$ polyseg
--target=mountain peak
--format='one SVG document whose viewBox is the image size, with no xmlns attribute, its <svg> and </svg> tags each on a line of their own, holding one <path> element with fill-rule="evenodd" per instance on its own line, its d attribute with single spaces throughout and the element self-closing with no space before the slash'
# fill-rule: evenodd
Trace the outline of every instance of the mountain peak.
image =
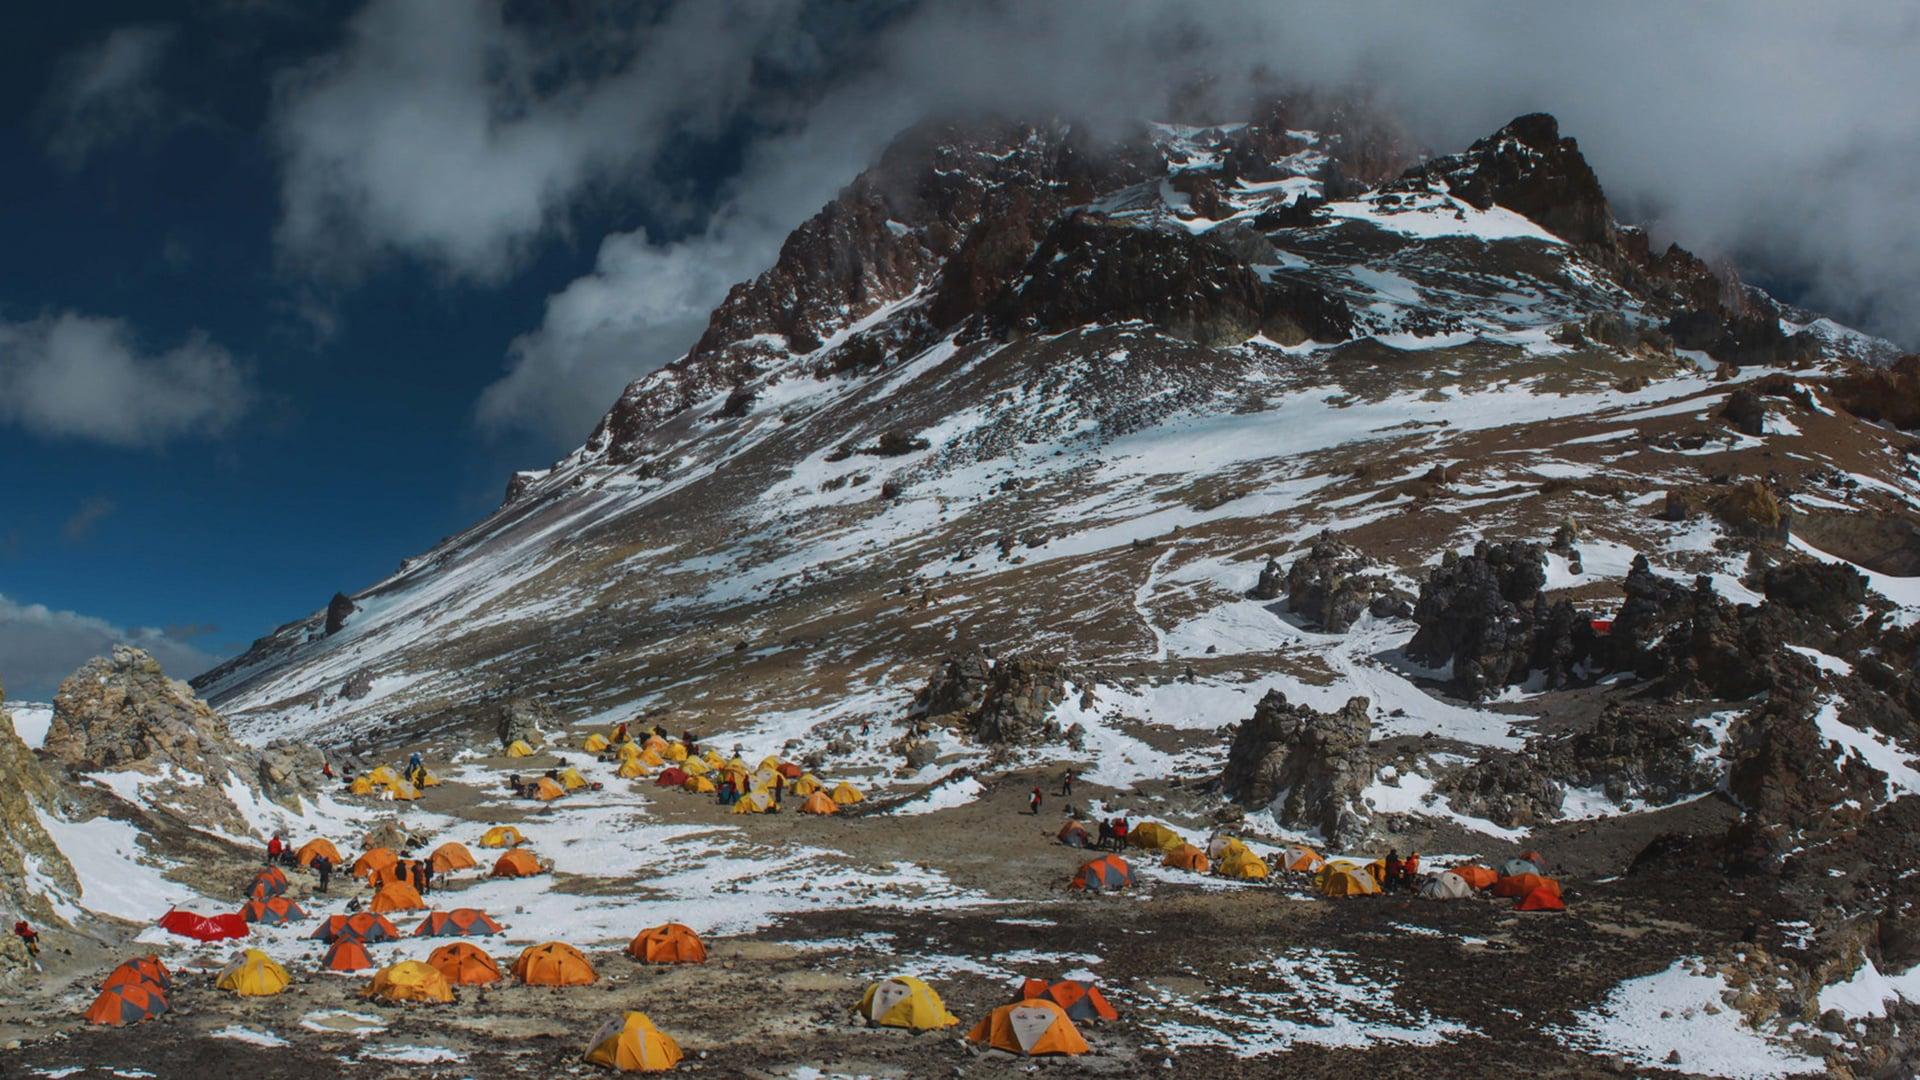
<svg viewBox="0 0 1920 1080">
<path fill-rule="evenodd" d="M 1612 249 L 1616 235 L 1612 212 L 1600 181 L 1572 137 L 1561 137 L 1558 120 L 1548 113 L 1531 113 L 1515 118 L 1492 135 L 1477 141 L 1462 153 L 1430 160 L 1407 170 L 1388 190 L 1444 190 L 1483 211 L 1497 205 L 1519 213 L 1569 242 L 1599 250 Z"/>
</svg>

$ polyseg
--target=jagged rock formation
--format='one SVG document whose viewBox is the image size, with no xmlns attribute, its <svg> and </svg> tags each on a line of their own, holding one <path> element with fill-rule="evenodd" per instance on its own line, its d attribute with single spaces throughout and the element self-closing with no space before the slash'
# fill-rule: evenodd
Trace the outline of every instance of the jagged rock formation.
<svg viewBox="0 0 1920 1080">
<path fill-rule="evenodd" d="M 1378 594 L 1384 593 L 1388 583 L 1380 576 L 1367 574 L 1373 563 L 1357 549 L 1323 534 L 1315 540 L 1307 554 L 1296 560 L 1288 570 L 1286 578 L 1288 610 L 1328 633 L 1343 633 L 1369 609 Z"/>
<path fill-rule="evenodd" d="M 1279 690 L 1270 690 L 1259 702 L 1252 717 L 1240 723 L 1234 733 L 1221 780 L 1222 789 L 1241 805 L 1269 807 L 1281 825 L 1319 830 L 1329 843 L 1344 848 L 1359 844 L 1368 832 L 1368 815 L 1361 797 L 1373 774 L 1368 746 L 1371 730 L 1370 701 L 1356 697 L 1335 713 L 1324 713 L 1291 704 Z"/>
<path fill-rule="evenodd" d="M 937 665 L 926 686 L 918 695 L 917 708 L 933 719 L 945 718 L 957 714 L 973 714 L 984 701 L 992 676 L 993 662 L 981 649 L 975 647 L 949 654 Z"/>
<path fill-rule="evenodd" d="M 529 746 L 538 747 L 543 744 L 546 730 L 557 723 L 552 711 L 544 702 L 530 696 L 516 695 L 495 706 L 494 728 L 503 749 L 516 741 L 525 741 Z"/>
<path fill-rule="evenodd" d="M 1064 738 L 1064 732 L 1051 714 L 1065 698 L 1069 674 L 1060 660 L 1030 655 L 1017 655 L 994 661 L 977 647 L 949 654 L 937 665 L 928 682 L 916 696 L 915 711 L 926 717 L 927 725 L 965 729 L 979 743 L 995 746 L 1035 745 Z"/>
<path fill-rule="evenodd" d="M 1490 696 L 1506 685 L 1521 683 L 1532 669 L 1545 671 L 1549 686 L 1560 686 L 1589 647 L 1590 629 L 1566 600 L 1550 606 L 1540 594 L 1546 580 L 1544 550 L 1535 543 L 1481 543 L 1466 557 L 1449 552 L 1422 585 L 1412 616 L 1421 627 L 1407 647 L 1408 655 L 1432 666 L 1452 665 L 1451 686 L 1472 701 Z"/>
<path fill-rule="evenodd" d="M 40 814 L 56 810 L 60 793 L 57 785 L 15 731 L 11 718 L 4 709 L 4 692 L 0 690 L 0 902 L 7 911 L 17 911 L 35 923 L 65 925 L 43 890 L 49 886 L 71 897 L 80 896 L 80 886 L 73 869 L 42 824 Z M 11 935 L 8 923 L 5 943 L 0 945 L 0 986 L 9 985 L 24 973 L 29 962 L 24 947 Z"/>
<path fill-rule="evenodd" d="M 327 606 L 323 631 L 326 636 L 331 636 L 340 631 L 346 624 L 348 619 L 357 609 L 352 600 L 344 594 L 336 592 Z"/>
<path fill-rule="evenodd" d="M 1578 149 L 1576 140 L 1560 136 L 1557 120 L 1552 115 L 1538 113 L 1517 117 L 1493 136 L 1477 141 L 1462 154 L 1439 158 L 1412 168 L 1399 180 L 1385 186 L 1385 191 L 1442 190 L 1482 210 L 1497 205 L 1513 210 L 1573 243 L 1606 249 L 1615 245 L 1614 218 L 1599 180 Z"/>
<path fill-rule="evenodd" d="M 1277 600 L 1284 594 L 1288 581 L 1288 570 L 1275 559 L 1270 557 L 1263 567 L 1255 585 L 1248 593 L 1250 598 L 1263 601 Z"/>
</svg>

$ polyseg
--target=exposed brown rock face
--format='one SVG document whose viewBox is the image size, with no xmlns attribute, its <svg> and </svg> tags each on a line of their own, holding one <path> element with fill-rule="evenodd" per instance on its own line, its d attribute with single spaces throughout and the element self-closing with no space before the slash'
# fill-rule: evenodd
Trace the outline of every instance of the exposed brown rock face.
<svg viewBox="0 0 1920 1080">
<path fill-rule="evenodd" d="M 4 692 L 0 692 L 0 799 L 0 902 L 9 911 L 22 912 L 30 921 L 65 925 L 36 886 L 47 883 L 77 898 L 81 889 L 73 870 L 42 824 L 39 813 L 53 811 L 59 799 L 59 787 L 18 735 L 4 707 Z M 10 949 L 0 950 L 0 986 L 23 974 L 28 958 L 16 940 Z M 0 929 L 11 939 L 10 924 Z"/>
<path fill-rule="evenodd" d="M 1371 560 L 1355 548 L 1323 535 L 1315 540 L 1309 552 L 1293 563 L 1287 574 L 1288 609 L 1328 633 L 1343 633 L 1368 610 L 1376 595 L 1387 588 L 1384 579 L 1366 573 L 1372 566 Z"/>
<path fill-rule="evenodd" d="M 497 735 L 503 748 L 517 741 L 526 741 L 530 747 L 539 747 L 544 741 L 544 730 L 552 727 L 557 722 L 551 710 L 542 702 L 532 697 L 514 696 L 496 706 L 494 722 Z"/>
<path fill-rule="evenodd" d="M 1269 807 L 1281 825 L 1316 829 L 1334 845 L 1348 848 L 1364 841 L 1369 825 L 1362 795 L 1373 774 L 1368 744 L 1371 730 L 1370 702 L 1356 696 L 1337 712 L 1321 713 L 1304 706 L 1292 705 L 1279 690 L 1270 690 L 1257 705 L 1253 716 L 1237 725 L 1221 780 L 1223 791 L 1243 806 Z"/>
<path fill-rule="evenodd" d="M 1920 354 L 1910 354 L 1899 358 L 1887 368 L 1858 367 L 1832 384 L 1832 392 L 1838 404 L 1852 414 L 1866 420 L 1891 424 L 1903 430 L 1920 429 Z"/>
<path fill-rule="evenodd" d="M 965 728 L 979 742 L 991 745 L 1033 745 L 1062 738 L 1065 734 L 1051 714 L 1065 698 L 1068 673 L 1059 660 L 1022 654 L 994 661 L 978 648 L 950 654 L 937 666 L 926 687 L 917 695 L 917 707 L 924 710 L 930 723 Z"/>
</svg>

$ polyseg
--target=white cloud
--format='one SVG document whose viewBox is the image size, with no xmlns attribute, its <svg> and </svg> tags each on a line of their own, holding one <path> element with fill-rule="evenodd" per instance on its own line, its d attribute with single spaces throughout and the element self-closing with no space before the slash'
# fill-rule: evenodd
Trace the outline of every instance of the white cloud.
<svg viewBox="0 0 1920 1080">
<path fill-rule="evenodd" d="M 254 396 L 248 374 L 225 349 L 197 332 L 180 345 L 161 353 L 144 352 L 123 320 L 67 312 L 22 322 L 0 321 L 0 423 L 11 423 L 38 435 L 80 439 L 122 446 L 154 446 L 180 436 L 221 433 L 246 410 Z"/>
<path fill-rule="evenodd" d="M 165 103 L 156 79 L 174 35 L 169 28 L 137 25 L 117 28 L 96 43 L 67 56 L 57 64 L 53 82 L 41 109 L 49 154 L 68 168 L 78 168 L 94 153 L 115 142 L 160 130 L 168 125 Z"/>
<path fill-rule="evenodd" d="M 108 653 L 116 643 L 130 644 L 150 652 L 172 678 L 190 678 L 213 666 L 220 658 L 155 627 L 120 628 L 106 620 L 69 611 L 54 610 L 39 604 L 23 604 L 0 594 L 0 684 L 10 700 L 50 700 L 60 681 L 93 657 Z"/>
</svg>

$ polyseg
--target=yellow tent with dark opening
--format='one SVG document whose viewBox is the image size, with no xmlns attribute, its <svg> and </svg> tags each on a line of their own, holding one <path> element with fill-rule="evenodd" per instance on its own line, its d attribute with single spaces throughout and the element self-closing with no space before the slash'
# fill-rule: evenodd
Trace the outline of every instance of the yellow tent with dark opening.
<svg viewBox="0 0 1920 1080">
<path fill-rule="evenodd" d="M 272 996 L 283 992 L 292 981 L 286 969 L 258 949 L 249 948 L 233 959 L 220 973 L 216 981 L 217 988 L 242 996 Z"/>
<path fill-rule="evenodd" d="M 765 813 L 773 809 L 774 804 L 770 795 L 763 791 L 753 791 L 739 797 L 733 805 L 731 812 L 735 814 L 744 814 Z"/>
<path fill-rule="evenodd" d="M 846 781 L 842 781 L 832 789 L 831 797 L 835 803 L 843 806 L 849 805 L 863 801 L 865 797 L 861 791 Z"/>
<path fill-rule="evenodd" d="M 647 1072 L 671 1070 L 681 1059 L 683 1054 L 676 1042 L 669 1036 L 659 1031 L 645 1014 L 637 1011 L 628 1011 L 621 1017 L 610 1021 L 594 1036 L 584 1057 L 584 1061 L 622 1071 Z"/>
<path fill-rule="evenodd" d="M 945 1007 L 937 993 L 920 979 L 909 976 L 897 976 L 869 985 L 855 1011 L 874 1025 L 924 1030 L 954 1026 L 959 1022 Z"/>
<path fill-rule="evenodd" d="M 688 752 L 684 745 L 678 742 L 673 742 L 661 753 L 666 760 L 678 762 L 688 759 Z"/>
<path fill-rule="evenodd" d="M 682 787 L 687 791 L 704 794 L 714 794 L 717 789 L 713 782 L 704 775 L 690 775 Z"/>
<path fill-rule="evenodd" d="M 622 762 L 637 760 L 642 756 L 643 752 L 640 744 L 629 741 L 618 744 L 616 751 L 616 759 Z"/>
<path fill-rule="evenodd" d="M 520 758 L 532 756 L 534 752 L 532 747 L 525 740 L 515 740 L 506 747 L 506 756 L 514 758 Z"/>
<path fill-rule="evenodd" d="M 418 961 L 403 961 L 379 970 L 362 992 L 362 997 L 388 1002 L 450 1003 L 454 1000 L 453 990 L 445 975 L 437 967 Z"/>
<path fill-rule="evenodd" d="M 600 733 L 596 732 L 587 736 L 581 745 L 584 751 L 597 754 L 605 751 L 611 745 L 607 737 Z"/>
<path fill-rule="evenodd" d="M 359 796 L 368 796 L 374 793 L 375 785 L 368 775 L 363 775 L 353 778 L 348 787 L 349 794 Z"/>
<path fill-rule="evenodd" d="M 627 759 L 621 763 L 616 772 L 616 776 L 623 779 L 633 779 L 647 776 L 647 768 L 636 759 Z"/>
<path fill-rule="evenodd" d="M 696 756 L 689 756 L 681 762 L 680 767 L 691 776 L 705 776 L 713 770 L 703 759 Z"/>
</svg>

